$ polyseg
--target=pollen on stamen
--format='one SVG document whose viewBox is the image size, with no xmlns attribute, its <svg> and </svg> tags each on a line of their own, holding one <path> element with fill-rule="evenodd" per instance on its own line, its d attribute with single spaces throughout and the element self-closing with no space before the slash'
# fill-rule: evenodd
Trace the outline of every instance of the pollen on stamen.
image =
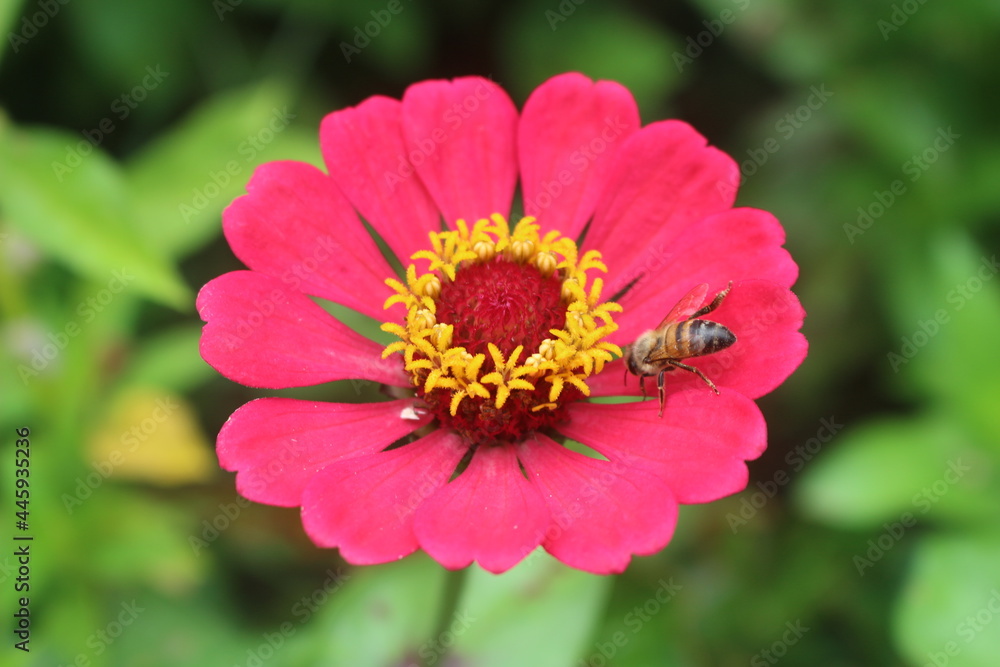
<svg viewBox="0 0 1000 667">
<path fill-rule="evenodd" d="M 416 324 L 423 329 L 433 329 L 437 323 L 435 316 L 429 309 L 423 308 L 416 311 L 415 318 Z"/>
<path fill-rule="evenodd" d="M 441 285 L 441 280 L 437 275 L 429 274 L 429 279 L 423 284 L 423 294 L 435 300 L 440 295 Z"/>
<path fill-rule="evenodd" d="M 547 252 L 538 253 L 535 259 L 535 264 L 543 275 L 547 276 L 551 276 L 555 271 L 558 266 L 558 260 L 555 254 L 550 251 L 545 251 Z"/>
<path fill-rule="evenodd" d="M 493 258 L 496 252 L 496 246 L 492 241 L 480 240 L 473 245 L 473 250 L 481 262 L 487 261 Z"/>
<path fill-rule="evenodd" d="M 421 274 L 413 263 L 407 267 L 406 284 L 390 278 L 386 282 L 395 292 L 385 303 L 387 309 L 402 303 L 407 312 L 402 324 L 387 321 L 381 328 L 401 339 L 386 347 L 383 357 L 401 351 L 417 394 L 440 422 L 474 443 L 516 441 L 563 418 L 563 406 L 590 394 L 586 379 L 622 353 L 620 348 L 604 339 L 617 328 L 611 313 L 622 311 L 616 303 L 599 301 L 603 285 L 599 278 L 590 281 L 589 271 L 607 271 L 597 251 L 588 251 L 581 258 L 574 242 L 553 231 L 540 238 L 535 218 L 525 217 L 512 230 L 503 215 L 495 214 L 470 226 L 463 220 L 456 221 L 456 230 L 430 233 L 430 248 L 413 254 L 413 260 L 427 260 L 427 268 Z"/>
</svg>

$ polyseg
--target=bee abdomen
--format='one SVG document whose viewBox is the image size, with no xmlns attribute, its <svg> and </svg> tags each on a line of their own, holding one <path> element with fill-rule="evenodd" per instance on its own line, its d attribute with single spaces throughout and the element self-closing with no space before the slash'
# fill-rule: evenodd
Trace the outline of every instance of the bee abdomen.
<svg viewBox="0 0 1000 667">
<path fill-rule="evenodd" d="M 692 357 L 710 354 L 726 349 L 736 342 L 736 336 L 725 326 L 712 321 L 695 319 L 683 323 L 676 330 L 675 335 L 677 348 L 682 351 L 685 357 Z"/>
</svg>

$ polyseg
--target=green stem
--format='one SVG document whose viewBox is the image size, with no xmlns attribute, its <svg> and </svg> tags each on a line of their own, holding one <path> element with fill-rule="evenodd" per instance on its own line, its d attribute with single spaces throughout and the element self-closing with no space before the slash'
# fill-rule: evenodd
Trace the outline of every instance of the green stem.
<svg viewBox="0 0 1000 667">
<path fill-rule="evenodd" d="M 469 567 L 458 570 L 450 570 L 446 572 L 439 614 L 434 633 L 432 637 L 439 638 L 451 627 L 457 608 Z M 444 655 L 434 657 L 432 663 L 425 664 L 443 664 Z"/>
</svg>

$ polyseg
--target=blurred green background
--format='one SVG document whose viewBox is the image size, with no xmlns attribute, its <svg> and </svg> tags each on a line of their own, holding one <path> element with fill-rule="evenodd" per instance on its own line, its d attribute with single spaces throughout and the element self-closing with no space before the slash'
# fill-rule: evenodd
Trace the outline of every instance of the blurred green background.
<svg viewBox="0 0 1000 667">
<path fill-rule="evenodd" d="M 634 665 L 1000 665 L 1000 390 L 999 355 L 1000 137 L 997 120 L 999 4 L 990 0 L 808 3 L 803 0 L 696 0 L 656 4 L 561 0 L 472 3 L 371 2 L 0 0 L 0 323 L 3 532 L 0 565 L 4 637 L 0 664 L 37 665 Z M 810 356 L 789 382 L 759 402 L 770 426 L 770 445 L 745 492 L 710 505 L 685 507 L 672 545 L 614 578 L 569 571 L 542 554 L 502 577 L 469 571 L 460 591 L 422 555 L 387 566 L 353 569 L 304 538 L 296 510 L 253 505 L 236 496 L 232 475 L 218 469 L 211 446 L 222 423 L 240 404 L 265 393 L 227 382 L 199 359 L 193 295 L 210 278 L 240 267 L 221 237 L 220 213 L 264 160 L 298 159 L 320 164 L 317 136 L 321 116 L 377 93 L 397 97 L 412 81 L 469 74 L 489 75 L 519 104 L 545 78 L 568 69 L 622 82 L 636 94 L 644 121 L 684 118 L 740 163 L 745 180 L 737 203 L 771 210 L 782 220 L 801 273 L 796 289 L 806 307 Z M 28 655 L 14 649 L 14 441 L 19 427 L 31 428 L 32 638 Z M 340 384 L 274 394 L 354 401 L 376 399 L 372 388 Z"/>
</svg>

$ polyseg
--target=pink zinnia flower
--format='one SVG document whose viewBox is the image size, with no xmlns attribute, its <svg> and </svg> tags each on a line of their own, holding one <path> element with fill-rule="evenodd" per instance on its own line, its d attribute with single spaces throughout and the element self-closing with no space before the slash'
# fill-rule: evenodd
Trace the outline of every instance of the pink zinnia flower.
<svg viewBox="0 0 1000 667">
<path fill-rule="evenodd" d="M 747 465 L 766 448 L 766 424 L 753 400 L 777 387 L 804 360 L 803 311 L 789 288 L 798 276 L 779 222 L 765 211 L 732 207 L 739 180 L 737 164 L 682 121 L 662 121 L 641 128 L 636 104 L 625 87 L 570 72 L 541 84 L 519 114 L 504 90 L 479 77 L 417 83 L 399 101 L 378 96 L 324 118 L 319 137 L 328 174 L 308 164 L 286 161 L 262 165 L 222 218 L 227 241 L 250 270 L 227 273 L 204 286 L 197 301 L 205 325 L 200 352 L 225 377 L 254 387 L 281 388 L 350 379 L 380 382 L 396 399 L 367 404 L 326 403 L 278 398 L 260 398 L 235 411 L 218 436 L 221 466 L 236 471 L 238 492 L 255 502 L 301 508 L 305 530 L 317 545 L 336 548 L 353 564 L 393 561 L 421 548 L 449 569 L 475 562 L 496 573 L 514 566 L 539 545 L 569 566 L 599 573 L 622 572 L 633 554 L 653 554 L 671 540 L 679 504 L 711 501 L 746 488 Z M 737 343 L 712 355 L 685 359 L 719 387 L 718 395 L 692 371 L 667 372 L 662 419 L 653 389 L 651 400 L 601 404 L 589 398 L 640 394 L 637 377 L 623 383 L 622 347 L 651 329 L 692 289 L 687 316 L 732 282 L 732 290 L 709 318 L 733 331 Z M 386 349 L 334 319 L 311 296 L 342 304 L 381 321 L 398 340 Z M 405 279 L 395 274 L 358 216 L 364 219 L 408 269 Z M 507 223 L 519 181 L 525 219 Z"/>
</svg>

